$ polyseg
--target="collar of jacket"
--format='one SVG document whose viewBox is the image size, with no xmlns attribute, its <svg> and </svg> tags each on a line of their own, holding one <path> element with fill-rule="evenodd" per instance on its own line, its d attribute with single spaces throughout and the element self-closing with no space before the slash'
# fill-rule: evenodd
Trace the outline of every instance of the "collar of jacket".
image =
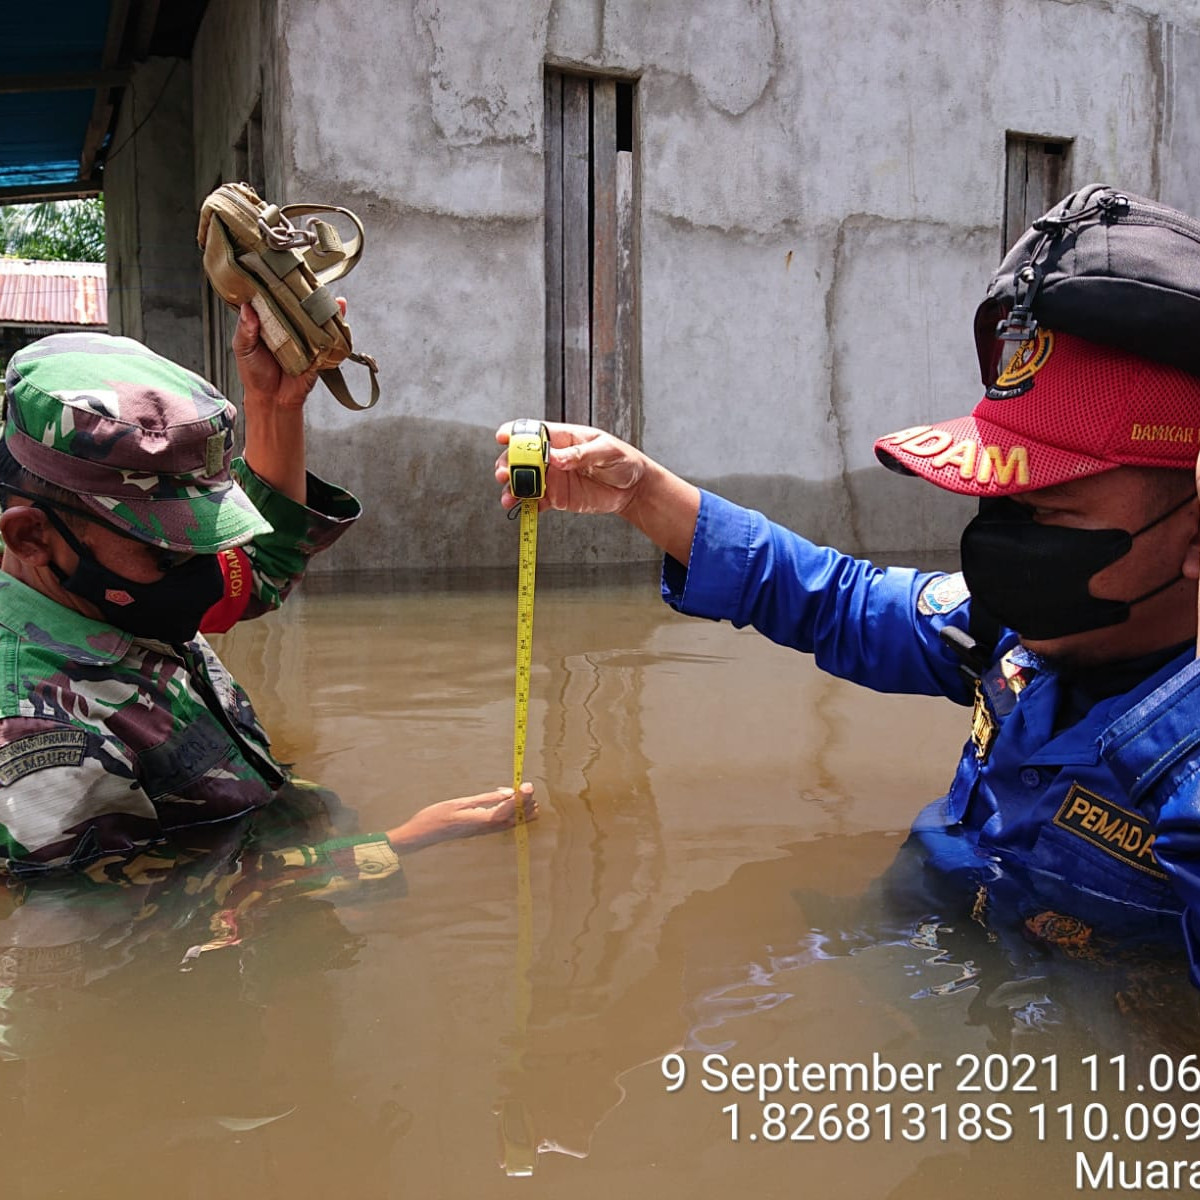
<svg viewBox="0 0 1200 1200">
<path fill-rule="evenodd" d="M 107 623 L 89 618 L 61 604 L 10 575 L 0 572 L 0 625 L 22 638 L 50 652 L 86 665 L 107 665 L 117 662 L 126 655 L 133 639 L 132 635 Z"/>
<path fill-rule="evenodd" d="M 1053 719 L 1064 683 L 1057 672 L 1047 666 L 1035 682 L 1022 696 L 1026 704 L 1036 696 L 1039 711 L 1035 720 L 1044 723 L 1045 743 L 1027 758 L 1029 764 L 1056 764 L 1098 763 L 1110 727 L 1195 658 L 1195 651 L 1190 646 L 1147 675 L 1137 684 L 1126 691 L 1098 699 L 1081 719 L 1056 734 L 1052 733 Z"/>
</svg>

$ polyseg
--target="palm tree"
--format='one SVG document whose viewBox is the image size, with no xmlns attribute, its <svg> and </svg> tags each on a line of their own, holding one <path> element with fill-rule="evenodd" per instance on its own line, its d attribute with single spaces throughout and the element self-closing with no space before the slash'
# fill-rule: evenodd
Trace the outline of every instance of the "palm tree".
<svg viewBox="0 0 1200 1200">
<path fill-rule="evenodd" d="M 105 222 L 103 197 L 87 199 L 45 202 L 0 207 L 0 255 L 42 260 L 100 262 L 105 260 Z"/>
</svg>

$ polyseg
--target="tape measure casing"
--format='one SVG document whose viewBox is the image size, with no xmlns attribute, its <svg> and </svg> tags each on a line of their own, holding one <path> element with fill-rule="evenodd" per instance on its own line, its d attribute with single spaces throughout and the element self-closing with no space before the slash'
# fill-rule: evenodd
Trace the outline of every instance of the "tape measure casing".
<svg viewBox="0 0 1200 1200">
<path fill-rule="evenodd" d="M 546 424 L 529 418 L 512 422 L 508 452 L 509 486 L 513 495 L 521 499 L 538 499 L 544 494 L 549 451 L 549 437 Z"/>
</svg>

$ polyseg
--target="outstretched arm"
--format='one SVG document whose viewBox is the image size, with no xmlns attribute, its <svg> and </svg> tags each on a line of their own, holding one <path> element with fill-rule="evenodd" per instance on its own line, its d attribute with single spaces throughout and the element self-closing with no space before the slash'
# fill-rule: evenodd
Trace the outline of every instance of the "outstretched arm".
<svg viewBox="0 0 1200 1200">
<path fill-rule="evenodd" d="M 751 626 L 778 643 L 815 654 L 822 669 L 882 691 L 950 696 L 957 702 L 968 700 L 955 655 L 938 638 L 942 624 L 967 622 L 966 591 L 956 587 L 954 608 L 925 612 L 919 602 L 924 590 L 943 576 L 899 569 L 885 570 L 816 544 L 752 511 L 733 505 L 688 483 L 639 450 L 604 432 L 587 426 L 547 424 L 551 442 L 546 490 L 540 508 L 620 515 L 668 554 L 662 583 L 664 599 L 682 613 Z M 497 482 L 508 482 L 507 456 L 503 453 L 494 464 Z M 500 503 L 509 510 L 519 502 L 506 488 Z M 510 426 L 504 425 L 495 435 L 502 446 L 509 442 Z"/>
<path fill-rule="evenodd" d="M 397 828 L 388 831 L 387 840 L 397 854 L 403 854 L 441 841 L 472 836 L 511 828 L 517 821 L 517 796 L 511 787 L 500 787 L 493 791 L 468 797 L 452 799 L 427 806 Z M 531 783 L 523 783 L 519 791 L 525 821 L 536 818 L 538 810 Z"/>
</svg>

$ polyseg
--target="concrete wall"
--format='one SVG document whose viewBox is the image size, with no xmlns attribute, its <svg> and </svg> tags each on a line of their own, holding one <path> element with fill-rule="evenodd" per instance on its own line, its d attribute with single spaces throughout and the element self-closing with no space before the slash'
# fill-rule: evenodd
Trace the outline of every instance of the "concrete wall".
<svg viewBox="0 0 1200 1200">
<path fill-rule="evenodd" d="M 1072 184 L 1102 179 L 1200 213 L 1200 25 L 1190 0 L 1138 5 L 1111 0 L 864 0 L 850 7 L 817 0 L 500 0 L 466 7 L 435 0 L 213 0 L 194 51 L 197 197 L 223 172 L 231 142 L 262 94 L 269 180 L 280 196 L 352 206 L 368 226 L 368 255 L 346 283 L 356 346 L 378 357 L 385 395 L 369 415 L 348 414 L 321 391 L 310 405 L 311 463 L 364 496 L 369 516 L 321 562 L 321 570 L 511 564 L 515 534 L 500 518 L 491 477 L 494 426 L 512 416 L 541 414 L 543 402 L 542 64 L 638 79 L 644 447 L 671 467 L 825 541 L 873 554 L 954 546 L 966 504 L 875 466 L 871 442 L 879 433 L 968 410 L 980 394 L 970 317 L 1001 251 L 1006 130 L 1074 139 Z M 649 556 L 649 548 L 616 521 L 553 516 L 542 522 L 542 561 L 605 561 Z"/>
<path fill-rule="evenodd" d="M 192 70 L 187 61 L 158 58 L 138 64 L 125 93 L 104 172 L 110 332 L 136 337 L 163 354 L 199 371 L 203 369 L 203 348 L 200 330 L 200 279 L 195 244 L 196 215 L 192 170 Z"/>
<path fill-rule="evenodd" d="M 235 145 L 257 107 L 261 105 L 265 147 L 266 187 L 273 197 L 288 183 L 279 122 L 279 59 L 274 41 L 275 5 L 272 0 L 211 0 L 193 48 L 192 61 L 195 75 L 194 170 L 196 206 L 217 184 L 237 179 L 239 165 Z M 315 11 L 318 5 L 311 3 L 304 7 Z"/>
</svg>

